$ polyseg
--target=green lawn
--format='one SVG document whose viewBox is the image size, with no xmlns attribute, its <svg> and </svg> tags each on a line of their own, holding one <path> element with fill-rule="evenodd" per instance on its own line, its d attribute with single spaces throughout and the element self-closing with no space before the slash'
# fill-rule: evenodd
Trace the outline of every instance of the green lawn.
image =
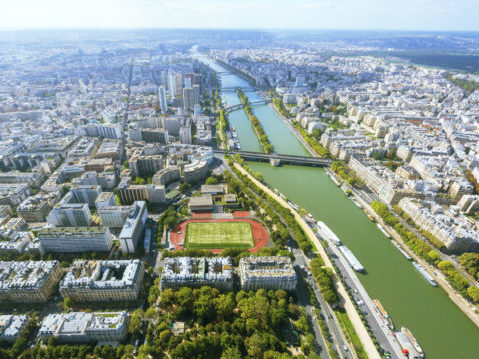
<svg viewBox="0 0 479 359">
<path fill-rule="evenodd" d="M 254 240 L 250 223 L 246 222 L 193 222 L 187 224 L 186 233 L 185 248 L 208 249 L 235 248 L 250 248 L 254 246 Z"/>
</svg>

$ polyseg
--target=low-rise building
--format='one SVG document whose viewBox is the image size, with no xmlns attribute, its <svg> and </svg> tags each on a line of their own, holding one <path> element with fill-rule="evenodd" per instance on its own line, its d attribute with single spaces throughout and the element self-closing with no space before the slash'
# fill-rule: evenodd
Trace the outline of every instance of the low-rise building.
<svg viewBox="0 0 479 359">
<path fill-rule="evenodd" d="M 144 269 L 143 264 L 139 259 L 133 260 L 110 260 L 96 261 L 78 260 L 74 262 L 72 267 L 60 283 L 60 292 L 64 298 L 70 297 L 75 301 L 79 302 L 100 301 L 104 302 L 113 301 L 131 301 L 137 299 L 141 288 L 144 274 Z"/>
<path fill-rule="evenodd" d="M 241 285 L 244 290 L 254 290 L 262 288 L 276 290 L 274 289 L 293 290 L 296 288 L 297 281 L 296 272 L 295 272 L 289 257 L 279 257 L 275 256 L 265 257 L 258 257 L 253 256 L 246 258 L 241 258 L 239 266 Z"/>
<path fill-rule="evenodd" d="M 210 212 L 213 208 L 213 199 L 211 195 L 212 194 L 205 194 L 198 197 L 191 197 L 189 202 L 190 210 L 194 212 L 200 212 L 205 211 Z"/>
<path fill-rule="evenodd" d="M 164 264 L 160 284 L 161 289 L 170 288 L 177 288 L 185 286 L 194 287 L 210 286 L 226 290 L 232 290 L 233 286 L 233 270 L 231 257 L 201 257 L 197 258 L 187 257 L 178 257 L 176 258 L 166 258 Z"/>
<path fill-rule="evenodd" d="M 71 313 L 50 314 L 44 318 L 41 324 L 38 335 L 39 339 L 46 340 L 52 336 L 62 343 L 86 343 L 109 342 L 114 341 L 119 342 L 125 339 L 127 334 L 128 320 L 128 316 L 126 312 L 107 312 L 103 313 L 99 312 L 92 313 L 76 312 L 69 312 Z"/>
<path fill-rule="evenodd" d="M 2 261 L 0 264 L 0 302 L 21 303 L 46 302 L 59 280 L 61 275 L 61 269 L 58 261 L 30 261 L 20 262 L 12 261 L 6 262 Z"/>
</svg>

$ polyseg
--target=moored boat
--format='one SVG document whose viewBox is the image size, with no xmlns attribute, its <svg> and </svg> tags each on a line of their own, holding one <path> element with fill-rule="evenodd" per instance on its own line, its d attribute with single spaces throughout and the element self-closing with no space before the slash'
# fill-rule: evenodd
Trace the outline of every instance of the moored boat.
<svg viewBox="0 0 479 359">
<path fill-rule="evenodd" d="M 339 246 L 341 243 L 340 239 L 337 236 L 324 222 L 318 220 L 317 225 L 318 223 L 318 228 L 320 232 L 325 238 L 325 239 L 334 244 Z"/>
<path fill-rule="evenodd" d="M 421 265 L 415 262 L 412 263 L 412 264 L 421 275 L 433 286 L 437 286 L 437 284 L 435 281 L 426 271 Z"/>
<path fill-rule="evenodd" d="M 379 300 L 375 299 L 374 298 L 373 302 L 376 307 L 377 310 L 380 315 L 385 322 L 388 327 L 392 330 L 394 329 L 394 325 L 392 321 L 387 312 L 382 305 Z"/>
<path fill-rule="evenodd" d="M 404 335 L 405 334 L 418 352 L 418 353 L 423 354 L 423 351 L 416 339 L 408 328 L 402 326 L 401 331 Z"/>
<path fill-rule="evenodd" d="M 412 260 L 412 258 L 396 241 L 392 240 L 391 239 L 392 244 L 401 252 L 406 259 L 411 260 Z"/>
<path fill-rule="evenodd" d="M 381 224 L 377 223 L 377 226 L 380 231 L 388 238 L 392 238 L 391 237 L 389 234 Z"/>
</svg>

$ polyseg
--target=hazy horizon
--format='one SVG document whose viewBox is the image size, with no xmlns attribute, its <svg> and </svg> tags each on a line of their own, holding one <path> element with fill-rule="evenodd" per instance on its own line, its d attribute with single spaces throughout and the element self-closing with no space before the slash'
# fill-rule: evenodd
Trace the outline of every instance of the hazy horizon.
<svg viewBox="0 0 479 359">
<path fill-rule="evenodd" d="M 264 0 L 260 2 L 249 0 L 123 0 L 42 0 L 0 0 L 0 30 L 53 29 L 230 29 L 235 30 L 248 29 L 263 30 L 267 29 L 316 30 L 389 31 L 479 31 L 479 8 L 475 0 L 465 0 L 458 2 L 446 0 L 405 0 L 386 2 L 379 0 Z"/>
</svg>

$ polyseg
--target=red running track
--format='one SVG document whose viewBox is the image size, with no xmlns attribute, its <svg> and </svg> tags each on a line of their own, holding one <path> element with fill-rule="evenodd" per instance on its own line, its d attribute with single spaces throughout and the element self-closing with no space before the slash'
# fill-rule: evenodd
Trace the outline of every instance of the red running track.
<svg viewBox="0 0 479 359">
<path fill-rule="evenodd" d="M 250 219 L 191 219 L 178 224 L 170 234 L 170 243 L 174 245 L 176 250 L 180 250 L 184 249 L 183 243 L 185 239 L 186 233 L 186 227 L 188 223 L 195 222 L 247 222 L 251 224 L 252 232 L 254 240 L 255 246 L 252 248 L 248 249 L 249 252 L 254 253 L 267 244 L 269 238 L 267 230 L 263 226 L 257 222 Z M 223 249 L 207 249 L 214 253 L 219 253 Z"/>
</svg>

